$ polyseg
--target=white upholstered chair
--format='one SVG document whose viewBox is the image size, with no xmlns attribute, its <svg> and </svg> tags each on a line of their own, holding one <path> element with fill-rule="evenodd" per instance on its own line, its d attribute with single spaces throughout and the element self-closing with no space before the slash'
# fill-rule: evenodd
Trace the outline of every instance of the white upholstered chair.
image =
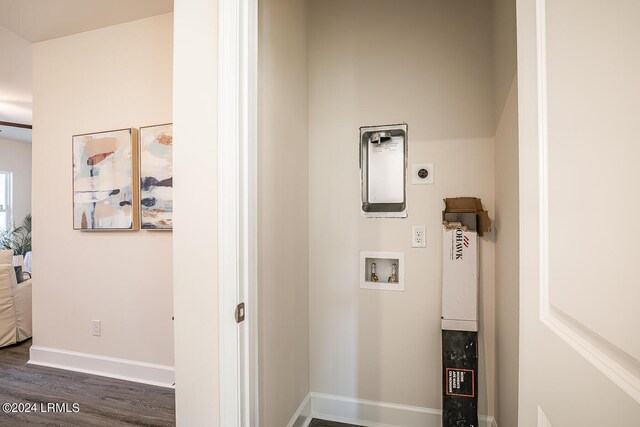
<svg viewBox="0 0 640 427">
<path fill-rule="evenodd" d="M 12 251 L 0 251 L 0 347 L 16 343 L 32 337 L 32 284 L 30 279 L 19 284 L 17 282 L 14 268 L 12 264 Z"/>
</svg>

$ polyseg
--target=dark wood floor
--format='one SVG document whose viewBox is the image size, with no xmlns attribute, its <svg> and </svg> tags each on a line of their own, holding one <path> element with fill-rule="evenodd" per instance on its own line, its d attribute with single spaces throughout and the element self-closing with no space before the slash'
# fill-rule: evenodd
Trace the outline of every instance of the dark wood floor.
<svg viewBox="0 0 640 427">
<path fill-rule="evenodd" d="M 355 425 L 336 422 L 321 420 L 317 419 L 313 419 L 310 424 L 309 427 L 363 427 L 361 426 L 357 426 Z"/>
<path fill-rule="evenodd" d="M 13 346 L 0 348 L 0 405 L 7 403 L 23 403 L 36 404 L 39 413 L 6 414 L 0 408 L 0 426 L 20 427 L 25 426 L 63 426 L 67 427 L 108 426 L 175 426 L 175 413 L 174 390 L 69 371 L 30 365 L 26 365 L 31 340 Z M 73 403 L 79 404 L 79 412 L 58 413 L 41 411 L 49 403 L 68 404 L 68 410 L 73 411 Z"/>
</svg>

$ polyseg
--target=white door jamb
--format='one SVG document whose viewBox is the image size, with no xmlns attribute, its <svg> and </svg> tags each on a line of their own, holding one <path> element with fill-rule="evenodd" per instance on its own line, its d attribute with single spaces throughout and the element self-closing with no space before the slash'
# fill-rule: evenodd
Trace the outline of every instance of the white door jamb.
<svg viewBox="0 0 640 427">
<path fill-rule="evenodd" d="M 218 115 L 218 243 L 219 281 L 220 425 L 225 426 L 258 427 L 258 371 L 257 262 L 257 33 L 257 0 L 219 0 Z M 245 303 L 245 321 L 236 323 L 235 310 L 239 303 Z"/>
</svg>

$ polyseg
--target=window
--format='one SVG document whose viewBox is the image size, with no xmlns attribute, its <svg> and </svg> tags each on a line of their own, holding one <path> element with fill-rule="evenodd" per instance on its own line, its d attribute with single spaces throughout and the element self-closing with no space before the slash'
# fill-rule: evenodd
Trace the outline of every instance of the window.
<svg viewBox="0 0 640 427">
<path fill-rule="evenodd" d="M 0 231 L 4 231 L 10 227 L 12 223 L 12 174 L 9 172 L 0 172 Z"/>
</svg>

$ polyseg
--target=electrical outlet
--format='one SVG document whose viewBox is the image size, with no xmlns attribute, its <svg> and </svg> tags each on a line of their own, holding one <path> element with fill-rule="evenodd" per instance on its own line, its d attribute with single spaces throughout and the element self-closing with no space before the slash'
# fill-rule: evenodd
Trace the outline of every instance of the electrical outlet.
<svg viewBox="0 0 640 427">
<path fill-rule="evenodd" d="M 95 336 L 101 336 L 101 321 L 99 320 L 92 320 L 92 335 Z"/>
<path fill-rule="evenodd" d="M 412 166 L 412 184 L 416 185 L 427 184 L 434 184 L 435 182 L 434 176 L 435 172 L 434 163 L 413 163 Z"/>
<path fill-rule="evenodd" d="M 426 226 L 412 226 L 412 248 L 426 248 Z"/>
</svg>

